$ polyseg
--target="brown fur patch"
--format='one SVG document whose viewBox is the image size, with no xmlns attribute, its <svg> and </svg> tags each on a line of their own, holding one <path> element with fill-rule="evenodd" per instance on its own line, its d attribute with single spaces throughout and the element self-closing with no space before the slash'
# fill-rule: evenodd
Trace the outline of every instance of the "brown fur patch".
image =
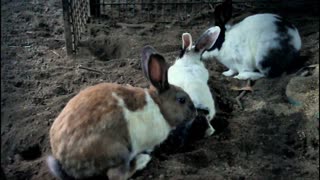
<svg viewBox="0 0 320 180">
<path fill-rule="evenodd" d="M 112 91 L 123 99 L 128 109 L 134 111 L 144 107 L 146 103 L 144 90 L 140 88 L 104 83 L 86 89 L 82 91 L 68 102 L 66 106 L 54 122 L 50 131 L 50 138 L 53 156 L 57 158 L 68 172 L 75 176 L 86 172 L 81 172 L 81 168 L 87 169 L 91 169 L 92 173 L 104 170 L 109 167 L 119 163 L 129 154 L 130 148 L 130 144 L 128 128 L 121 107 L 118 106 L 118 100 L 112 96 Z"/>
<path fill-rule="evenodd" d="M 146 104 L 145 90 L 141 88 L 138 88 L 130 86 L 124 86 L 126 87 L 121 86 L 121 88 L 119 88 L 115 91 L 114 91 L 117 95 L 123 99 L 125 103 L 127 108 L 131 111 L 135 111 L 139 109 L 142 109 Z"/>
<path fill-rule="evenodd" d="M 181 88 L 171 85 L 170 84 L 170 88 L 166 91 L 159 94 L 158 93 L 154 87 L 150 87 L 149 92 L 151 97 L 154 101 L 155 103 L 159 105 L 160 111 L 171 127 L 175 127 L 176 126 L 184 121 L 188 121 L 194 119 L 196 113 L 195 112 L 195 108 L 188 94 L 181 89 Z M 176 99 L 178 94 L 186 98 L 186 103 L 184 104 L 179 104 Z"/>
</svg>

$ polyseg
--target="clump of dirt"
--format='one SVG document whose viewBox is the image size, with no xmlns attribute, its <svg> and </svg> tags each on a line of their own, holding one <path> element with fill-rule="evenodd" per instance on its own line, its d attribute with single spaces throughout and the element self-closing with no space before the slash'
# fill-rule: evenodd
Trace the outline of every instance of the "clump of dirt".
<svg viewBox="0 0 320 180">
<path fill-rule="evenodd" d="M 23 1 L 15 1 L 3 0 L 1 4 L 2 39 L 1 46 L 1 179 L 40 179 L 55 179 L 49 171 L 44 159 L 51 153 L 48 133 L 51 125 L 67 102 L 83 88 L 102 82 L 109 82 L 144 87 L 149 86 L 141 71 L 140 54 L 142 47 L 148 44 L 154 46 L 166 59 L 171 64 L 179 54 L 182 33 L 190 32 L 195 40 L 210 26 L 210 18 L 202 14 L 195 20 L 180 24 L 173 22 L 169 24 L 157 23 L 145 23 L 133 25 L 118 22 L 105 28 L 91 31 L 92 38 L 83 41 L 78 55 L 73 59 L 67 56 L 63 31 L 62 5 L 60 0 L 38 1 L 31 0 Z M 135 174 L 132 178 L 137 180 L 148 179 L 200 179 L 316 179 L 319 175 L 319 32 L 319 16 L 311 12 L 286 11 L 285 16 L 296 25 L 302 38 L 303 47 L 301 52 L 302 56 L 308 57 L 302 70 L 271 79 L 261 79 L 254 82 L 253 87 L 254 91 L 245 95 L 241 100 L 244 109 L 239 108 L 235 98 L 240 92 L 232 90 L 234 86 L 241 86 L 244 82 L 220 75 L 226 68 L 216 61 L 205 62 L 211 76 L 208 83 L 217 107 L 217 114 L 211 125 L 217 130 L 213 136 L 202 139 L 205 120 L 200 117 L 187 133 L 179 130 L 172 132 L 169 138 L 152 153 L 153 159 L 145 169 Z M 235 5 L 235 13 L 240 15 L 246 12 L 265 12 L 273 8 L 277 13 L 277 6 L 271 6 L 266 9 L 253 9 L 249 6 Z M 308 6 L 319 6 L 308 3 L 303 9 L 308 10 Z M 190 135 L 181 139 L 185 134 Z"/>
<path fill-rule="evenodd" d="M 103 61 L 107 61 L 113 59 L 118 59 L 127 57 L 128 53 L 128 49 L 130 49 L 130 45 L 128 41 L 127 42 L 125 38 L 118 36 L 108 36 L 104 34 L 97 35 L 99 36 L 88 38 L 87 40 L 80 42 L 80 48 L 85 48 L 94 56 Z"/>
</svg>

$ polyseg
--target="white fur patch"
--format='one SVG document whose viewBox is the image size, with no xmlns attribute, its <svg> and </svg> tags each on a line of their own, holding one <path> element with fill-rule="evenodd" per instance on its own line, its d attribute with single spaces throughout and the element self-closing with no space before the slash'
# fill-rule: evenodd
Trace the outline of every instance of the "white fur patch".
<svg viewBox="0 0 320 180">
<path fill-rule="evenodd" d="M 196 53 L 190 53 L 184 56 L 180 59 L 176 60 L 175 64 L 169 68 L 168 73 L 168 79 L 169 83 L 177 86 L 183 89 L 190 97 L 196 108 L 206 108 L 209 110 L 209 114 L 207 118 L 208 121 L 211 121 L 215 115 L 215 110 L 214 101 L 211 93 L 207 83 L 208 83 L 209 74 L 203 63 L 200 60 L 200 55 Z"/>
<path fill-rule="evenodd" d="M 291 46 L 292 44 L 293 46 L 296 50 L 300 50 L 302 45 L 301 39 L 298 31 L 296 30 L 298 29 L 293 29 L 289 28 L 288 30 L 288 34 L 292 37 L 292 40 L 290 42 Z"/>
<path fill-rule="evenodd" d="M 148 154 L 140 154 L 136 156 L 136 170 L 141 170 L 145 168 L 150 161 L 151 160 L 151 156 Z"/>
<path fill-rule="evenodd" d="M 125 118 L 127 120 L 129 133 L 133 151 L 132 156 L 134 156 L 139 153 L 145 150 L 150 149 L 164 141 L 167 137 L 171 129 L 168 123 L 164 118 L 160 111 L 159 107 L 153 100 L 147 91 L 145 89 L 146 100 L 147 104 L 140 110 L 134 111 L 130 111 L 126 106 L 122 98 L 117 95 L 114 91 L 112 94 L 118 101 L 118 105 L 122 107 Z"/>
</svg>

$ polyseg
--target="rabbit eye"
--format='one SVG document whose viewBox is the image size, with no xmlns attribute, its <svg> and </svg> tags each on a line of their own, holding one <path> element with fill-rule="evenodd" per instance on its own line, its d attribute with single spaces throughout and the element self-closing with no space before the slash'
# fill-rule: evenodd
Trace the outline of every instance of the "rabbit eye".
<svg viewBox="0 0 320 180">
<path fill-rule="evenodd" d="M 186 100 L 184 97 L 179 97 L 181 98 L 177 98 L 177 101 L 181 104 L 185 104 Z"/>
</svg>

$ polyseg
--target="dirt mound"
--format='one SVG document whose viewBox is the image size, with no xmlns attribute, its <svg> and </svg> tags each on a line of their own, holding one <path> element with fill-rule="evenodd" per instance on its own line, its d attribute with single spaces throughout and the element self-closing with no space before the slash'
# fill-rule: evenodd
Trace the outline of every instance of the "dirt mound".
<svg viewBox="0 0 320 180">
<path fill-rule="evenodd" d="M 80 48 L 85 48 L 94 56 L 103 61 L 107 61 L 113 59 L 115 59 L 126 58 L 128 54 L 128 49 L 130 49 L 130 45 L 124 38 L 117 36 L 118 37 L 113 36 L 109 36 L 101 34 L 95 37 L 90 38 L 85 41 L 80 42 Z M 82 54 L 78 54 L 79 57 Z"/>
</svg>

